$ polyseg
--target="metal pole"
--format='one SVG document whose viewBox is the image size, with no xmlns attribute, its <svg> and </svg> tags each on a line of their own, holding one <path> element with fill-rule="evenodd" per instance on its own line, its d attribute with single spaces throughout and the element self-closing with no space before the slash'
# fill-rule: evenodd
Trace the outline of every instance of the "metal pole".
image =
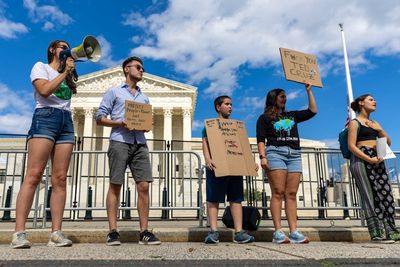
<svg viewBox="0 0 400 267">
<path fill-rule="evenodd" d="M 341 32 L 343 48 L 344 57 L 345 67 L 346 79 L 347 85 L 348 103 L 348 107 L 350 107 L 350 103 L 353 102 L 353 95 L 351 79 L 349 67 L 347 52 L 345 39 L 343 23 L 339 23 L 339 25 Z M 353 110 L 349 109 L 350 120 L 355 118 L 355 113 Z"/>
</svg>

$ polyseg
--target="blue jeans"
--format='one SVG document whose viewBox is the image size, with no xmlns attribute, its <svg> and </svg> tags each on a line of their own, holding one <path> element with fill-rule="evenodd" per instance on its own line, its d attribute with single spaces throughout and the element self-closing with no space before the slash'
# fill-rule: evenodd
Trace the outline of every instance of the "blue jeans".
<svg viewBox="0 0 400 267">
<path fill-rule="evenodd" d="M 57 144 L 67 143 L 74 144 L 74 129 L 70 110 L 69 111 L 51 107 L 44 107 L 35 109 L 32 120 L 32 124 L 28 133 L 28 139 L 35 138 L 45 138 L 50 140 Z"/>
<path fill-rule="evenodd" d="M 269 170 L 277 170 L 279 169 L 286 170 L 289 172 L 302 172 L 301 150 L 293 149 L 287 146 L 266 146 L 266 156 L 269 166 Z"/>
</svg>

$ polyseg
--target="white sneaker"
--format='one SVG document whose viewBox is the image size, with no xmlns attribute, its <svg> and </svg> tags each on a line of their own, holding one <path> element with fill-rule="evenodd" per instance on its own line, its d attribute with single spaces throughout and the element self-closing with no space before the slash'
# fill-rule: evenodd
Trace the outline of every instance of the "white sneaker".
<svg viewBox="0 0 400 267">
<path fill-rule="evenodd" d="M 18 231 L 20 232 L 16 232 L 13 234 L 13 238 L 11 244 L 10 243 L 11 248 L 15 249 L 18 248 L 30 248 L 32 244 L 27 239 L 27 233 L 24 231 Z"/>
<path fill-rule="evenodd" d="M 387 239 L 379 237 L 375 237 L 370 240 L 374 243 L 388 244 L 392 244 L 395 243 L 395 240 Z"/>
<path fill-rule="evenodd" d="M 58 247 L 63 247 L 72 246 L 72 241 L 65 237 L 63 233 L 60 231 L 53 231 L 55 232 L 51 233 L 49 242 L 48 242 L 47 246 Z"/>
</svg>

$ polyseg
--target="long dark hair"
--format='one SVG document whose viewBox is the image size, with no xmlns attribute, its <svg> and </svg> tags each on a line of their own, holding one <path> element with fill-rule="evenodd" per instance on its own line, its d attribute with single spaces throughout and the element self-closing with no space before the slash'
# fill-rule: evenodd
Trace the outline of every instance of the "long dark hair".
<svg viewBox="0 0 400 267">
<path fill-rule="evenodd" d="M 355 112 L 359 113 L 361 110 L 361 105 L 360 107 L 359 102 L 364 101 L 368 96 L 372 96 L 369 94 L 365 94 L 363 95 L 362 95 L 356 98 L 350 105 L 350 106 Z"/>
<path fill-rule="evenodd" d="M 55 54 L 52 50 L 54 51 L 56 50 L 58 45 L 62 42 L 65 43 L 70 47 L 70 46 L 67 41 L 61 40 L 53 40 L 49 45 L 47 49 L 47 59 L 49 64 L 54 60 Z M 65 80 L 68 86 L 75 95 L 77 92 L 76 88 L 77 88 L 76 84 L 73 78 L 72 73 L 69 73 L 66 77 L 66 79 Z M 66 62 L 64 61 L 62 61 L 58 70 L 60 73 L 64 70 Z"/>
<path fill-rule="evenodd" d="M 280 88 L 276 88 L 271 90 L 267 93 L 264 110 L 264 114 L 270 118 L 271 119 L 273 119 L 280 116 L 280 114 L 276 105 L 278 95 L 283 92 L 286 92 L 282 89 Z M 285 110 L 286 109 L 281 110 L 284 112 Z"/>
</svg>

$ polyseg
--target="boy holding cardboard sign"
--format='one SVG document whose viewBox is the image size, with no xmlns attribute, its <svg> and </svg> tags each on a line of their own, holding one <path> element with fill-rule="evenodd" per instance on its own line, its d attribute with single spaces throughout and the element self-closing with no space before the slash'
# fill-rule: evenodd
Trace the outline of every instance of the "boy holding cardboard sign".
<svg viewBox="0 0 400 267">
<path fill-rule="evenodd" d="M 153 181 L 148 149 L 144 132 L 147 128 L 143 128 L 144 130 L 132 129 L 125 118 L 126 100 L 135 108 L 137 102 L 141 103 L 148 104 L 149 100 L 147 96 L 143 94 L 137 84 L 142 78 L 144 70 L 142 60 L 137 57 L 130 57 L 123 62 L 122 67 L 126 80 L 123 85 L 109 89 L 105 94 L 96 115 L 97 124 L 105 126 L 112 127 L 110 138 L 110 143 L 108 152 L 110 171 L 110 182 L 106 202 L 110 233 L 107 236 L 106 244 L 110 246 L 121 245 L 120 237 L 117 227 L 117 222 L 118 202 L 121 188 L 124 183 L 125 174 L 127 166 L 131 168 L 132 175 L 135 181 L 138 194 L 138 208 L 140 232 L 139 244 L 150 245 L 157 245 L 161 243 L 159 239 L 154 236 L 154 234 L 148 231 L 149 199 L 149 184 Z M 107 118 L 109 114 L 111 119 Z"/>
<path fill-rule="evenodd" d="M 241 203 L 244 199 L 243 188 L 243 176 L 232 176 L 216 177 L 214 171 L 216 168 L 215 163 L 211 157 L 210 149 L 206 131 L 204 127 L 202 135 L 202 142 L 203 152 L 206 163 L 206 196 L 208 207 L 208 215 L 211 229 L 205 239 L 205 244 L 215 244 L 219 243 L 219 234 L 217 230 L 218 211 L 219 203 L 225 203 L 225 195 L 230 203 L 230 208 L 234 223 L 235 232 L 234 243 L 250 243 L 255 241 L 255 238 L 242 229 L 242 207 Z M 213 103 L 220 119 L 228 119 L 232 111 L 232 99 L 228 96 L 218 96 Z"/>
</svg>

